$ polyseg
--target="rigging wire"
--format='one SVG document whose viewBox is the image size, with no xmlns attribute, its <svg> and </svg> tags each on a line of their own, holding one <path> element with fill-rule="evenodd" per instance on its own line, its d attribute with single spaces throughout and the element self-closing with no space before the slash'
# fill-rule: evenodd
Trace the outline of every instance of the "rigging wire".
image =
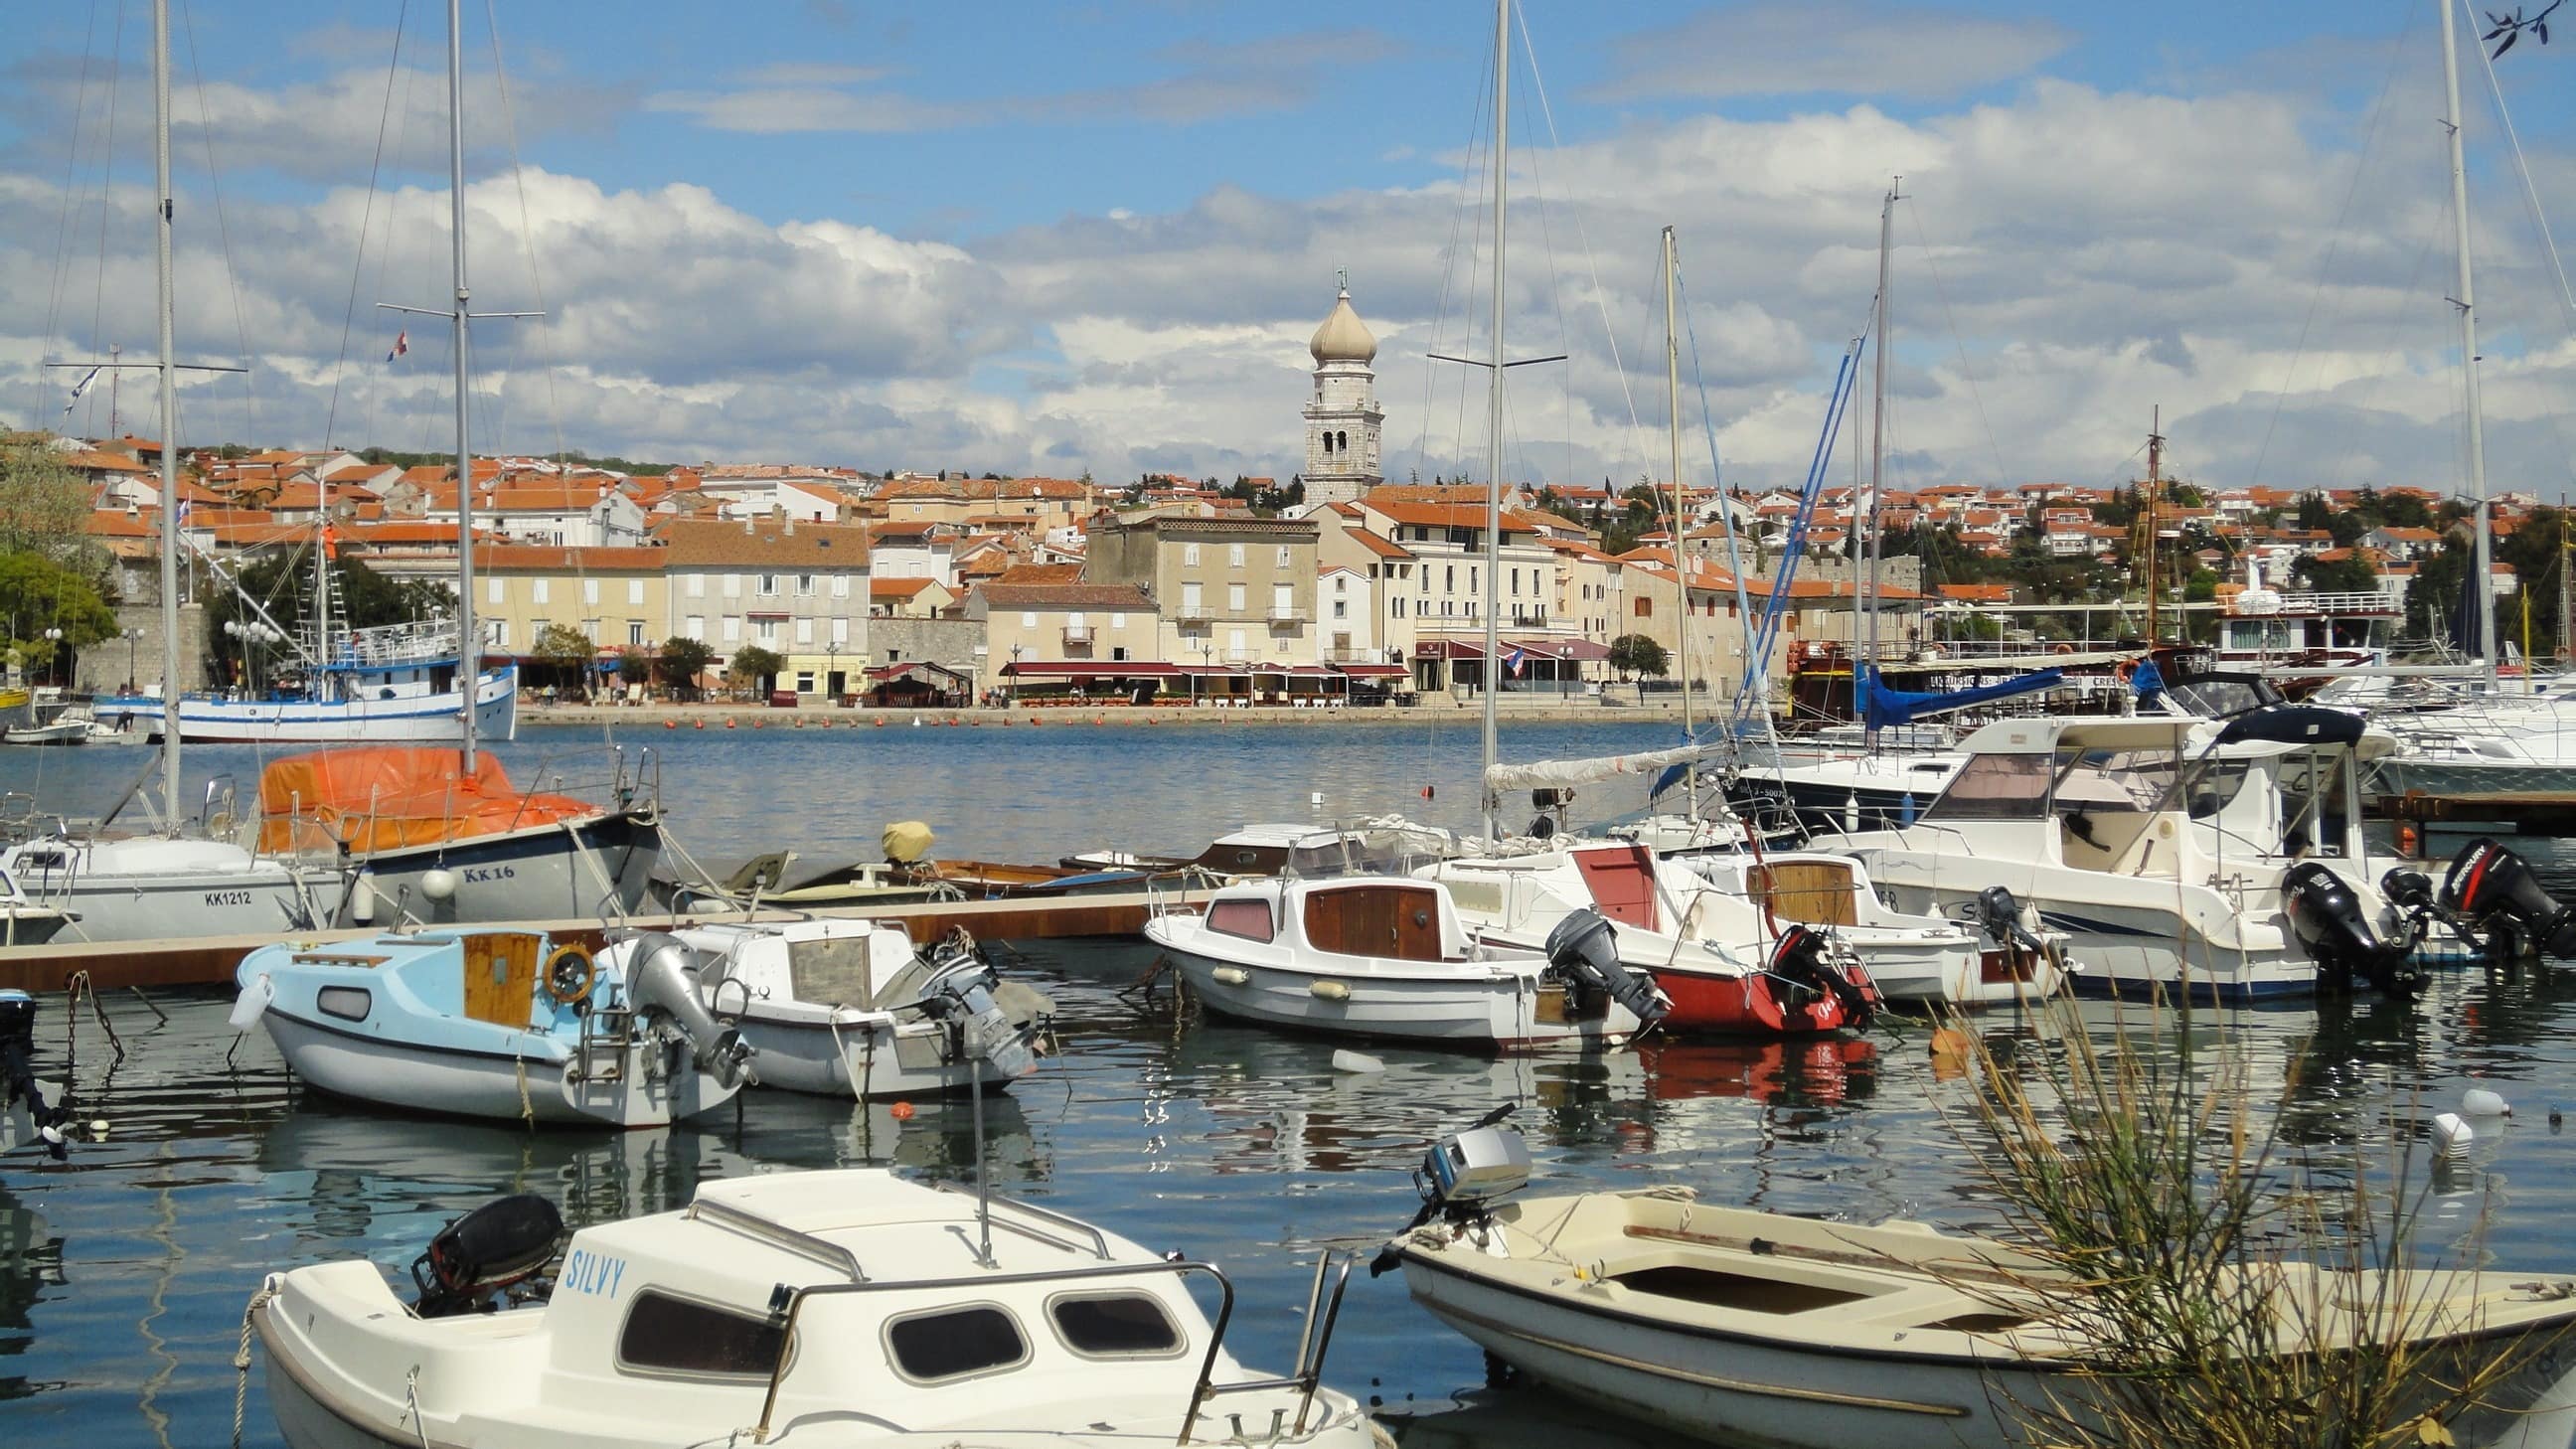
<svg viewBox="0 0 2576 1449">
<path fill-rule="evenodd" d="M 245 440 L 255 440 L 260 436 L 253 355 L 249 339 L 238 270 L 235 262 L 213 141 L 213 125 L 194 36 L 192 6 L 188 0 L 181 0 L 180 9 L 192 80 L 196 90 L 202 123 L 201 132 L 211 199 L 217 222 L 219 241 L 225 261 L 224 274 L 235 317 L 238 351 L 243 367 Z"/>
<path fill-rule="evenodd" d="M 367 194 L 363 204 L 357 252 L 352 268 L 352 278 L 345 307 L 343 328 L 334 365 L 324 433 L 324 447 L 331 447 L 335 435 L 336 415 L 348 359 L 349 344 L 354 326 L 355 303 L 365 269 L 367 246 L 385 150 L 385 140 L 391 121 L 395 83 L 400 71 L 400 54 L 406 32 L 409 0 L 401 0 L 371 165 Z"/>
<path fill-rule="evenodd" d="M 2391 40 L 2389 64 L 2365 127 L 2362 144 L 2355 156 L 2353 174 L 2338 212 L 2326 255 L 2320 264 L 2317 281 L 2301 324 L 2301 328 L 2248 478 L 2248 488 L 2258 485 L 2275 431 L 2294 385 L 2297 366 L 2305 354 L 2311 330 L 2328 285 L 2334 260 L 2344 241 L 2347 226 L 2363 178 L 2405 54 L 2406 42 L 2412 38 L 2417 7 L 2409 6 L 2407 25 Z"/>
<path fill-rule="evenodd" d="M 89 345 L 94 356 L 104 349 L 100 339 L 106 263 L 106 235 L 113 204 L 112 186 L 116 105 L 121 68 L 124 3 L 119 0 L 109 54 L 104 143 L 101 154 L 99 234 L 94 274 L 93 314 Z M 84 416 L 84 432 L 96 437 L 94 391 Z M 171 429 L 164 419 L 163 441 L 168 443 Z M 111 409 L 111 427 L 116 423 Z"/>
<path fill-rule="evenodd" d="M 2576 291 L 2571 291 L 2568 277 L 2495 70 L 2492 55 L 2481 45 L 2472 48 L 2479 55 L 2499 126 L 2508 142 L 2518 180 L 2527 220 L 2532 223 L 2556 284 L 2555 297 L 2571 337 L 2576 337 Z M 2571 451 L 2564 413 L 2555 405 L 2552 389 L 2536 389 L 2562 453 Z"/>
<path fill-rule="evenodd" d="M 59 327 L 66 290 L 70 239 L 72 230 L 80 137 L 85 124 L 91 54 L 94 43 L 98 0 L 91 0 L 84 34 L 81 63 L 75 91 L 74 121 L 67 146 L 58 217 L 56 246 L 42 349 L 50 352 Z M 31 425 L 48 414 L 51 396 L 41 366 L 32 374 L 38 402 L 30 415 Z"/>
<path fill-rule="evenodd" d="M 557 363 L 546 343 L 552 335 L 552 318 L 548 315 L 542 276 L 535 247 L 512 98 L 504 62 L 496 9 L 491 0 L 487 0 L 487 19 L 510 158 L 511 172 L 520 210 L 520 234 L 538 317 L 529 319 L 538 366 L 545 383 L 549 429 L 554 434 L 556 459 L 560 470 L 566 450 L 557 387 Z M 513 356 L 517 355 L 522 342 L 514 331 Z"/>
<path fill-rule="evenodd" d="M 1471 295 L 1477 254 L 1472 238 L 1467 258 L 1470 269 L 1467 285 L 1452 292 L 1459 268 L 1461 231 L 1476 192 L 1468 183 L 1478 170 L 1485 108 L 1490 92 L 1490 65 L 1485 65 L 1479 83 L 1478 100 L 1471 117 L 1471 133 L 1463 151 L 1449 238 L 1443 249 L 1444 266 L 1440 291 L 1436 300 L 1429 343 L 1424 350 L 1424 406 L 1412 472 L 1415 480 L 1428 453 L 1429 433 L 1440 390 L 1435 361 L 1429 354 L 1441 351 L 1451 296 L 1457 296 L 1464 312 L 1464 297 Z M 1458 430 L 1463 433 L 1463 377 Z M 1461 317 L 1462 333 L 1472 325 Z M 1481 238 L 1481 222 L 1474 237 Z M 1463 335 L 1458 349 L 1465 350 Z"/>
<path fill-rule="evenodd" d="M 1916 242 L 1933 282 L 1935 291 L 1960 364 L 1960 375 L 1967 388 L 1999 478 L 2010 476 L 1973 370 L 1935 255 L 1910 194 L 1898 198 L 1907 203 L 1906 214 L 1914 229 Z M 1880 338 L 1875 345 L 1885 348 L 1888 339 Z"/>
</svg>

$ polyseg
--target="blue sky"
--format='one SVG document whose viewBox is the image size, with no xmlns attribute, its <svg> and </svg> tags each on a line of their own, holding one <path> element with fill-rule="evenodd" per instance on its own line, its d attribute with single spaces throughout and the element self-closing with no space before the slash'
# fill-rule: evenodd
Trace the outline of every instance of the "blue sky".
<svg viewBox="0 0 2576 1449">
<path fill-rule="evenodd" d="M 528 203 L 509 174 L 482 5 L 467 8 L 479 284 L 496 306 L 547 296 L 549 323 L 485 343 L 494 445 L 704 456 L 1060 471 L 1291 472 L 1303 346 L 1341 264 L 1380 338 L 1391 461 L 1439 473 L 1471 452 L 1445 425 L 1457 380 L 1426 375 L 1420 355 L 1474 333 L 1474 204 L 1455 190 L 1479 132 L 1491 10 L 1460 0 L 1334 12 L 1233 4 L 548 3 L 499 7 Z M 1517 156 L 1550 204 L 1515 209 L 1515 335 L 1576 359 L 1513 399 L 1526 473 L 1633 471 L 1640 427 L 1661 428 L 1652 328 L 1654 226 L 1680 224 L 1712 406 L 1728 455 L 1765 482 L 1804 459 L 1831 359 L 1862 306 L 1882 177 L 1907 169 L 1916 199 L 1900 218 L 1899 426 L 1905 467 L 1924 478 L 2116 470 L 2150 405 L 2165 404 L 2182 456 L 2235 476 L 2356 469 L 2418 478 L 2447 468 L 2442 242 L 2431 3 L 1750 7 L 1638 0 L 1617 6 L 1530 4 L 1525 17 L 1565 149 Z M 410 3 L 383 193 L 365 192 L 401 3 L 187 3 L 179 75 L 181 130 L 182 248 L 212 270 L 182 328 L 200 352 L 249 351 L 262 379 L 241 395 L 197 389 L 205 426 L 310 443 L 351 416 L 405 447 L 439 411 L 431 356 L 409 374 L 352 367 L 382 343 L 372 314 L 341 335 L 348 298 L 392 300 L 443 230 L 442 16 Z M 142 0 L 31 7 L 1 42 L 0 419 L 45 421 L 37 360 L 148 337 L 123 189 L 148 177 Z M 2494 379 L 2496 446 L 2510 467 L 2562 478 L 2567 327 L 2497 150 L 2479 149 L 2480 221 L 2495 243 L 2493 354 L 2525 370 Z M 2569 155 L 2571 37 L 2509 55 L 2500 70 L 2550 215 L 2576 191 Z M 107 57 L 121 16 L 114 172 L 103 167 Z M 210 234 L 207 145 L 220 165 L 233 250 Z M 1515 75 L 1516 133 L 1541 129 L 1526 66 Z M 2474 79 L 2471 137 L 2493 137 Z"/>
</svg>

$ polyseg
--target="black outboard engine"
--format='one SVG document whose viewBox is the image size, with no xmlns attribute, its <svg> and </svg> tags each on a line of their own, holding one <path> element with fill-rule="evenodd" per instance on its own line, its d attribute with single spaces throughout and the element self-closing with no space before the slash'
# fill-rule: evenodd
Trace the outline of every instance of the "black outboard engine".
<svg viewBox="0 0 2576 1449">
<path fill-rule="evenodd" d="M 990 1078 L 1004 1083 L 1027 1075 L 1037 1067 L 1034 1040 L 1040 1028 L 1038 1018 L 1018 1019 L 996 999 L 1002 988 L 998 975 L 969 942 L 944 945 L 935 960 L 943 969 L 915 1005 L 930 1017 L 948 1026 L 958 1059 L 982 1061 Z"/>
<path fill-rule="evenodd" d="M 446 1224 L 410 1268 L 420 1296 L 415 1310 L 423 1319 L 494 1310 L 496 1296 L 536 1275 L 552 1258 L 564 1226 L 554 1203 L 535 1194 L 519 1194 L 492 1201 Z"/>
<path fill-rule="evenodd" d="M 2491 953 L 2506 958 L 2537 951 L 2562 958 L 2576 958 L 2576 909 L 2562 908 L 2542 888 L 2526 863 L 2515 853 L 2488 837 L 2471 842 L 2452 862 L 2442 884 L 2438 903 L 2484 933 Z"/>
<path fill-rule="evenodd" d="M 1979 926 L 1996 946 L 2017 946 L 2033 952 L 2045 952 L 2045 943 L 2024 926 L 2022 907 L 2006 886 L 1996 885 L 1984 888 L 1976 898 L 1975 907 Z"/>
<path fill-rule="evenodd" d="M 2283 878 L 2282 896 L 2293 930 L 2318 965 L 2320 986 L 2348 991 L 2359 978 L 2385 993 L 2403 995 L 2421 990 L 2425 984 L 2422 972 L 2410 964 L 2413 941 L 2384 941 L 2367 918 L 2363 904 L 2351 884 L 2320 861 L 2305 861 L 2292 866 Z"/>
<path fill-rule="evenodd" d="M 1844 1025 L 1855 1029 L 1866 1028 L 1875 1017 L 1876 999 L 1873 991 L 1866 991 L 1829 960 L 1829 937 L 1802 924 L 1784 926 L 1767 968 L 1769 974 L 1816 995 L 1831 995 L 1840 1005 Z"/>
<path fill-rule="evenodd" d="M 35 1001 L 27 992 L 15 988 L 0 990 L 0 1113 L 22 1103 L 49 1155 L 57 1161 L 67 1160 L 67 1140 L 63 1127 L 70 1113 L 64 1103 L 47 1104 L 33 1071 Z"/>
<path fill-rule="evenodd" d="M 1570 913 L 1549 932 L 1544 948 L 1550 967 L 1579 988 L 1601 992 L 1631 1012 L 1639 1022 L 1641 1031 L 1652 1028 L 1670 1011 L 1670 1003 L 1654 985 L 1650 975 L 1630 970 L 1620 962 L 1613 925 L 1597 911 L 1585 909 Z"/>
</svg>

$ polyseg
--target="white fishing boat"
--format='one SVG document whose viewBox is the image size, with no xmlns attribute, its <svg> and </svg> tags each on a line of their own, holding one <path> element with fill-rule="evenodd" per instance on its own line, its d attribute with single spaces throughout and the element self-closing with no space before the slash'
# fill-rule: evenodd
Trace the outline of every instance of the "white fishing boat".
<svg viewBox="0 0 2576 1449">
<path fill-rule="evenodd" d="M 535 931 L 470 929 L 382 935 L 323 946 L 282 943 L 251 952 L 237 969 L 236 1031 L 264 1027 L 291 1069 L 309 1085 L 342 1097 L 406 1111 L 627 1128 L 659 1126 L 721 1106 L 750 1080 L 754 1055 L 737 1032 L 712 1020 L 680 966 L 685 949 L 666 950 L 649 934 L 641 938 L 630 973 Z"/>
<path fill-rule="evenodd" d="M 812 919 L 799 921 L 689 925 L 613 943 L 600 954 L 603 967 L 627 970 L 646 949 L 681 949 L 679 968 L 692 979 L 712 1016 L 738 1031 L 756 1054 L 761 1085 L 799 1092 L 865 1098 L 924 1096 L 1002 1088 L 1036 1068 L 1033 1043 L 1052 1014 L 1053 1002 L 1024 985 L 1002 981 L 962 929 L 926 951 L 917 949 L 902 926 L 855 920 Z"/>
<path fill-rule="evenodd" d="M 2364 983 L 2399 992 L 2419 986 L 2424 965 L 2465 963 L 2468 945 L 2424 903 L 2393 903 L 2373 879 L 2357 779 L 2360 766 L 2391 745 L 2348 714 L 2314 707 L 2275 707 L 2214 725 L 2178 718 L 2001 720 L 1966 740 L 1967 763 L 1915 826 L 1838 841 L 1902 911 L 1968 914 L 1986 889 L 2000 885 L 2066 937 L 2068 955 L 2084 964 L 2077 989 L 2260 1000 Z"/>
<path fill-rule="evenodd" d="M 1551 941 L 1547 952 L 1483 944 L 1466 932 L 1449 891 L 1436 881 L 1358 876 L 1321 879 L 1273 878 L 1220 887 L 1199 912 L 1161 911 L 1148 920 L 1145 931 L 1200 1001 L 1219 1014 L 1268 1025 L 1345 1036 L 1412 1040 L 1486 1050 L 1612 1046 L 1630 1039 L 1663 1012 L 1650 981 L 1621 967 L 1603 932 L 1581 943 Z"/>
<path fill-rule="evenodd" d="M 331 618 L 327 582 L 317 605 L 319 614 L 304 630 L 305 670 L 297 687 L 256 695 L 188 695 L 179 701 L 180 729 L 190 743 L 313 744 L 457 743 L 464 738 L 465 691 L 454 622 L 443 620 L 350 629 Z M 514 739 L 518 676 L 515 664 L 482 669 L 474 685 L 475 736 L 487 740 Z"/>
<path fill-rule="evenodd" d="M 2015 1405 L 2083 1420 L 2103 1381 L 2085 1373 L 2098 1354 L 2048 1284 L 2065 1281 L 2050 1265 L 2015 1247 L 1898 1220 L 1872 1227 L 1705 1205 L 1673 1186 L 1497 1202 L 1528 1180 L 1528 1152 L 1508 1130 L 1488 1127 L 1447 1138 L 1425 1163 L 1425 1217 L 1390 1245 L 1379 1267 L 1400 1264 L 1415 1302 L 1513 1368 L 1579 1400 L 1695 1438 L 1794 1449 L 1952 1449 L 2032 1443 Z M 2365 1334 L 2402 1336 L 2436 1378 L 2445 1359 L 2478 1364 L 2518 1348 L 2532 1362 L 2424 1441 L 2565 1446 L 2576 1427 L 2576 1385 L 2556 1352 L 2528 1353 L 2576 1327 L 2576 1278 L 2522 1273 L 2434 1270 L 2346 1275 L 2286 1262 L 2276 1268 L 2284 1298 L 2321 1307 L 2316 1318 L 2283 1323 L 2283 1352 L 2332 1352 Z"/>
<path fill-rule="evenodd" d="M 266 1359 L 268 1394 L 289 1449 L 571 1443 L 618 1449 L 766 1443 L 813 1446 L 984 1446 L 1305 1445 L 1392 1449 L 1359 1404 L 1319 1382 L 1343 1288 L 1318 1265 L 1298 1361 L 1284 1377 L 1253 1374 L 1224 1349 L 1234 1292 L 1218 1267 L 1164 1255 L 1034 1204 L 914 1184 L 876 1167 L 702 1181 L 688 1209 L 580 1228 L 556 1261 L 560 1218 L 544 1199 L 506 1198 L 450 1225 L 414 1267 L 418 1307 L 399 1299 L 376 1264 L 349 1258 L 270 1275 L 247 1315 Z M 1220 1306 L 1212 1323 L 1188 1289 L 1207 1279 Z"/>
</svg>

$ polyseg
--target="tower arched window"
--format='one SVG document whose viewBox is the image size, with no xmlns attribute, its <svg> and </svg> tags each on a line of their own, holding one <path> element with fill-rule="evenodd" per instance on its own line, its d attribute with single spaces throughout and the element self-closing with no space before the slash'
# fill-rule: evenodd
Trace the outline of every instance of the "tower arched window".
<svg viewBox="0 0 2576 1449">
<path fill-rule="evenodd" d="M 1337 444 L 1336 451 L 1347 452 L 1349 446 L 1348 435 L 1346 431 L 1337 434 Z"/>
<path fill-rule="evenodd" d="M 1328 430 L 1322 434 L 1322 451 L 1329 456 L 1334 452 L 1334 433 Z"/>
</svg>

